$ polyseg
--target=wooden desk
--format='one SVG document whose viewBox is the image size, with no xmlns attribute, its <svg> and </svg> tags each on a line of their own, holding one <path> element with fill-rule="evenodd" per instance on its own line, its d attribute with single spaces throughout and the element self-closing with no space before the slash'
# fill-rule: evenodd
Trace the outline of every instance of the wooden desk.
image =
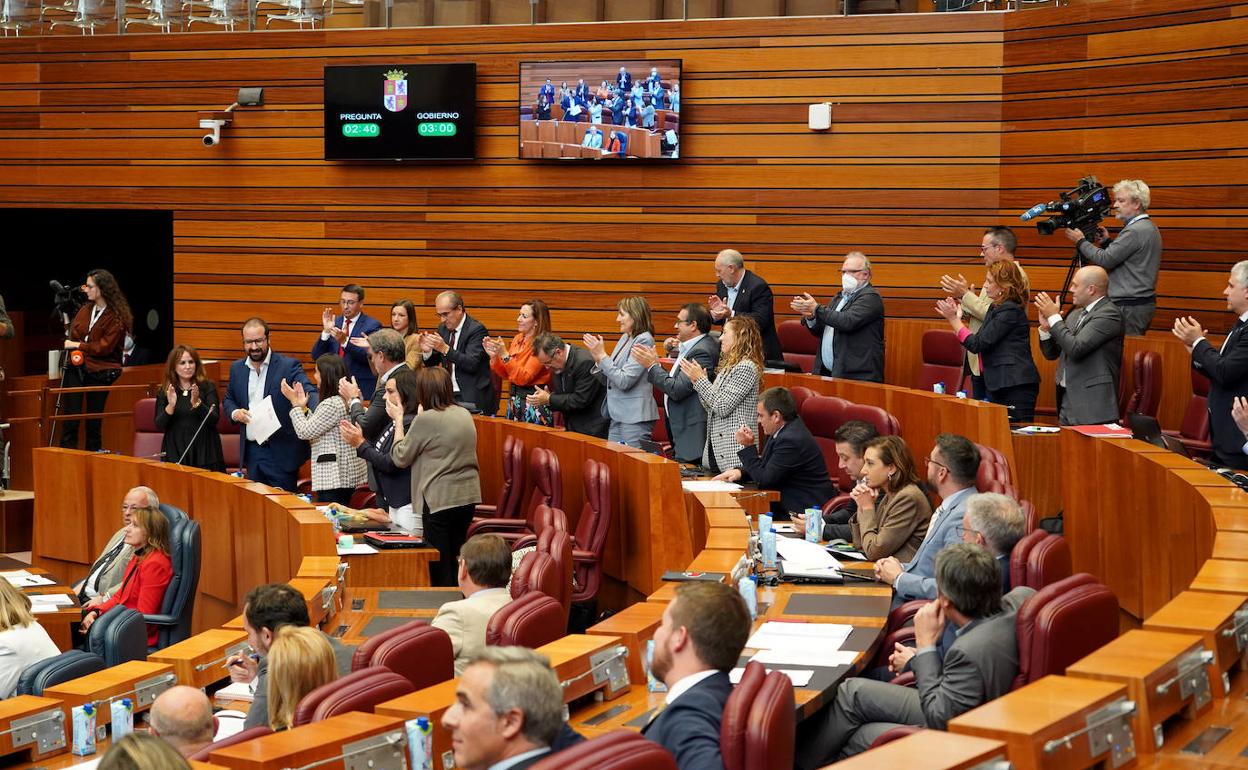
<svg viewBox="0 0 1248 770">
<path fill-rule="evenodd" d="M 58 582 L 52 585 L 36 586 L 21 589 L 25 595 L 38 595 L 57 594 L 71 597 L 73 604 L 60 606 L 55 612 L 34 613 L 34 618 L 47 632 L 60 651 L 68 651 L 72 646 L 73 628 L 80 624 L 82 619 L 82 610 L 76 592 L 71 587 Z M 56 576 L 52 575 L 45 570 L 37 567 L 26 568 L 29 573 L 56 580 Z"/>
<path fill-rule="evenodd" d="M 148 662 L 166 663 L 172 666 L 179 683 L 203 689 L 230 676 L 224 660 L 242 652 L 247 643 L 247 635 L 243 630 L 222 628 L 203 631 L 183 641 L 148 655 Z"/>
<path fill-rule="evenodd" d="M 6 761 L 12 757 L 23 756 L 31 760 L 37 760 L 41 763 L 48 758 L 68 751 L 72 740 L 72 730 L 69 711 L 58 698 L 18 695 L 0 701 L 0 729 L 5 731 L 0 737 L 0 754 Z M 64 738 L 64 742 L 59 747 L 52 743 L 26 742 L 20 747 L 14 747 L 14 735 L 10 730 L 14 721 L 40 716 L 56 718 L 55 712 L 60 712 Z M 50 723 L 39 729 L 39 733 L 45 736 L 52 736 L 55 724 Z"/>
<path fill-rule="evenodd" d="M 1060 433 L 1043 434 L 1011 434 L 1018 475 L 1014 477 L 1016 487 L 1022 499 L 1030 501 L 1035 507 L 1038 518 L 1054 517 L 1062 509 L 1061 486 L 1054 482 L 1054 469 L 1060 468 Z"/>
<path fill-rule="evenodd" d="M 276 770 L 301 766 L 340 755 L 343 745 L 372 736 L 403 729 L 403 719 L 377 714 L 350 712 L 338 716 L 213 751 L 210 756 L 211 764 L 235 770 Z"/>
<path fill-rule="evenodd" d="M 899 768 L 922 768 L 926 770 L 970 770 L 984 763 L 1005 759 L 1005 743 L 999 740 L 988 739 L 924 729 L 875 749 L 828 766 L 840 770 L 877 770 L 882 767 Z"/>
<path fill-rule="evenodd" d="M 1144 622 L 1145 630 L 1198 634 L 1201 638 L 1205 649 L 1212 650 L 1215 656 L 1215 668 L 1211 683 L 1214 696 L 1226 696 L 1230 690 L 1229 672 L 1234 668 L 1244 671 L 1244 658 L 1237 645 L 1236 634 L 1248 635 L 1248 629 L 1237 627 L 1236 613 L 1248 606 L 1248 599 L 1238 595 L 1189 591 L 1183 591 Z"/>
<path fill-rule="evenodd" d="M 98 672 L 47 688 L 43 696 L 60 700 L 68 710 L 87 702 L 106 700 L 117 696 L 133 698 L 135 715 L 148 708 L 156 695 L 176 683 L 173 665 L 144 661 L 130 661 Z M 137 696 L 133 692 L 139 684 L 160 684 L 149 699 Z M 110 709 L 102 705 L 97 712 L 96 718 L 97 726 L 110 723 Z"/>
<path fill-rule="evenodd" d="M 438 551 L 433 548 L 414 548 L 410 549 L 380 549 L 374 554 L 351 555 L 339 557 L 349 565 L 348 582 L 354 585 L 377 586 L 401 586 L 424 587 L 430 586 L 429 563 L 438 561 Z"/>
<path fill-rule="evenodd" d="M 347 608 L 335 616 L 325 627 L 325 632 L 338 636 L 345 645 L 360 645 L 369 638 L 368 627 L 377 618 L 432 619 L 437 613 L 442 604 L 464 598 L 458 588 L 406 587 L 383 588 L 375 587 L 364 587 L 352 589 L 352 599 Z M 380 606 L 383 592 L 410 593 L 426 598 L 417 602 L 425 606 L 403 608 L 384 608 Z"/>
<path fill-rule="evenodd" d="M 631 682 L 635 684 L 643 684 L 646 680 L 646 672 L 644 662 L 647 642 L 653 638 L 654 632 L 660 624 L 666 607 L 664 603 L 647 601 L 635 603 L 586 630 L 586 634 L 610 636 L 620 638 L 628 649 L 627 665 Z"/>
</svg>

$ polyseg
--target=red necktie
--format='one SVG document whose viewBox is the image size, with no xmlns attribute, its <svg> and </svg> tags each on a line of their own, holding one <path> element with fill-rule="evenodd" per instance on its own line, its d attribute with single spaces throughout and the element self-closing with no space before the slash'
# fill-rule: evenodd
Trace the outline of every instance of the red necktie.
<svg viewBox="0 0 1248 770">
<path fill-rule="evenodd" d="M 350 340 L 350 334 L 351 320 L 349 319 L 345 319 L 346 338 L 340 346 L 340 350 L 339 353 L 340 357 L 345 357 L 346 348 Z"/>
</svg>

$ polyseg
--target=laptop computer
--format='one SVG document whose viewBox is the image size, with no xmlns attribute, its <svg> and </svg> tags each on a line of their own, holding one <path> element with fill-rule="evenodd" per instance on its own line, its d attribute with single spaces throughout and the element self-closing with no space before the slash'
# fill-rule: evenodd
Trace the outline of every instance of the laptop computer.
<svg viewBox="0 0 1248 770">
<path fill-rule="evenodd" d="M 1136 413 L 1127 414 L 1128 425 L 1132 431 L 1132 437 L 1171 451 L 1191 459 L 1191 455 L 1186 446 L 1179 440 L 1163 433 L 1157 420 L 1152 416 Z"/>
</svg>

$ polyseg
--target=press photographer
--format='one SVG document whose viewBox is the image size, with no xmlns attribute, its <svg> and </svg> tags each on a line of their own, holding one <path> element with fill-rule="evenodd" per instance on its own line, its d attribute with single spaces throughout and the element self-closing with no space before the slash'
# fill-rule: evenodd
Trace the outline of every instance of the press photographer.
<svg viewBox="0 0 1248 770">
<path fill-rule="evenodd" d="M 1150 201 L 1150 188 L 1141 180 L 1122 180 L 1113 186 L 1113 207 L 1115 215 L 1124 225 L 1115 238 L 1109 240 L 1106 228 L 1098 226 L 1093 236 L 1095 243 L 1089 240 L 1087 234 L 1077 227 L 1067 227 L 1064 232 L 1075 245 L 1083 263 L 1100 266 L 1109 272 L 1108 298 L 1122 311 L 1126 334 L 1144 334 L 1149 327 L 1156 308 L 1155 288 L 1162 254 L 1162 240 L 1158 229 L 1147 213 Z"/>
</svg>

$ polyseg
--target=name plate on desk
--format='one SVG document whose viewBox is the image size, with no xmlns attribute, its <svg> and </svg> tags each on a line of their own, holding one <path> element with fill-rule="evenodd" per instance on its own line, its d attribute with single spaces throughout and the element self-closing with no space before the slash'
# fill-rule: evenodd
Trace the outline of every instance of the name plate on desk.
<svg viewBox="0 0 1248 770">
<path fill-rule="evenodd" d="M 7 755 L 27 750 L 32 760 L 61 752 L 66 749 L 66 711 L 58 699 L 21 695 L 0 702 L 0 754 Z"/>
<path fill-rule="evenodd" d="M 394 755 L 387 745 L 394 745 L 392 735 L 402 739 L 403 720 L 388 716 L 358 712 L 347 712 L 327 719 L 218 749 L 210 752 L 211 765 L 240 770 L 276 770 L 318 767 L 342 758 L 346 767 L 369 768 L 369 761 Z M 401 752 L 397 763 L 373 764 L 375 768 L 406 768 Z M 377 736 L 386 736 L 375 743 L 369 740 Z"/>
<path fill-rule="evenodd" d="M 136 713 L 149 707 L 158 695 L 176 684 L 176 679 L 172 665 L 145 661 L 130 661 L 117 666 L 47 688 L 44 694 L 62 701 L 67 710 L 87 702 L 106 703 L 116 698 L 131 696 L 134 700 L 134 709 Z M 96 714 L 97 725 L 108 724 L 111 718 L 110 709 L 101 707 Z"/>
<path fill-rule="evenodd" d="M 1237 666 L 1244 671 L 1248 662 L 1248 605 L 1242 596 L 1194 591 L 1182 591 L 1144 622 L 1143 630 L 1195 634 L 1200 636 L 1206 649 L 1212 651 L 1214 658 L 1213 669 L 1209 672 L 1213 696 L 1226 697 L 1230 690 L 1230 671 Z"/>
</svg>

